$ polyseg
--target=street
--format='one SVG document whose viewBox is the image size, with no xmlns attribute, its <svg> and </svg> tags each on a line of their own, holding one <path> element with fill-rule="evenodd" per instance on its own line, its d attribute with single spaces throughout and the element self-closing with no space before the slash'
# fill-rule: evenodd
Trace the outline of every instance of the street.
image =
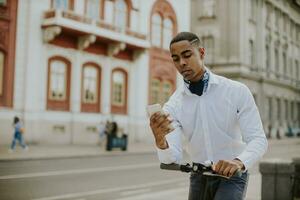
<svg viewBox="0 0 300 200">
<path fill-rule="evenodd" d="M 159 170 L 159 165 L 157 161 L 156 154 L 152 154 L 105 156 L 96 157 L 61 159 L 32 160 L 26 161 L 17 161 L 5 162 L 0 164 L 0 199 L 10 200 L 11 199 L 17 200 L 32 199 L 38 200 L 63 199 L 87 199 L 91 200 L 108 199 L 135 199 L 132 197 L 142 195 L 141 199 L 157 199 L 161 198 L 165 195 L 176 195 L 180 200 L 186 196 L 187 174 L 168 172 Z"/>
<path fill-rule="evenodd" d="M 150 200 L 165 199 L 180 200 L 187 199 L 188 189 L 188 175 L 180 172 L 168 171 L 163 171 L 159 169 L 159 164 L 155 153 L 143 153 L 139 154 L 88 156 L 81 158 L 67 158 L 45 159 L 22 160 L 0 161 L 0 199 L 7 200 L 24 200 L 28 199 L 41 200 L 67 199 L 82 200 Z M 274 158 L 279 158 L 288 159 L 300 155 L 300 139 L 286 139 L 281 141 L 273 140 L 270 141 L 269 150 L 263 159 Z M 260 195 L 261 177 L 258 170 L 258 164 L 250 170 L 251 174 L 247 193 L 247 200 L 260 199 Z"/>
</svg>

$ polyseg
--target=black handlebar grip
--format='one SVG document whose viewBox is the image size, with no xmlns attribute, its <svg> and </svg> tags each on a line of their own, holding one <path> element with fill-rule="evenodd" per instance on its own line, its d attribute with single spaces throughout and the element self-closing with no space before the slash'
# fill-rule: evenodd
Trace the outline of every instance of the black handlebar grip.
<svg viewBox="0 0 300 200">
<path fill-rule="evenodd" d="M 181 168 L 179 164 L 171 163 L 172 164 L 167 164 L 161 163 L 160 165 L 160 169 L 173 170 L 181 171 Z"/>
</svg>

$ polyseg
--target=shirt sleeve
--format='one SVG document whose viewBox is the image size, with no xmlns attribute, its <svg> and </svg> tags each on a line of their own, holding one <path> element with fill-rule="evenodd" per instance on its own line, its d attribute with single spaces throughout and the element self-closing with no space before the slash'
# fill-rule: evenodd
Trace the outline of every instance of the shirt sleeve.
<svg viewBox="0 0 300 200">
<path fill-rule="evenodd" d="M 176 115 L 178 107 L 176 105 L 175 101 L 172 100 L 172 98 L 164 105 L 163 109 L 165 113 L 168 113 L 173 120 L 172 125 L 174 129 L 175 130 L 166 135 L 166 139 L 169 147 L 166 149 L 161 149 L 157 148 L 157 152 L 159 160 L 162 163 L 168 164 L 173 163 L 180 163 L 182 159 L 182 143 L 181 139 L 182 131 L 182 127 Z"/>
<path fill-rule="evenodd" d="M 263 156 L 267 149 L 268 144 L 263 128 L 260 116 L 256 105 L 253 97 L 248 87 L 243 84 L 240 89 L 240 94 L 238 102 L 238 119 L 240 127 L 242 134 L 243 141 L 247 144 L 245 149 L 237 158 L 241 160 L 245 166 L 246 169 L 248 169 L 252 166 Z"/>
</svg>

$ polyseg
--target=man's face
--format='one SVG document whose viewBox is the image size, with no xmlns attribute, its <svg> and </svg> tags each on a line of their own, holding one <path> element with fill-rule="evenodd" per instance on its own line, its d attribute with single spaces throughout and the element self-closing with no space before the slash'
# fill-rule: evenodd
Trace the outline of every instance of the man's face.
<svg viewBox="0 0 300 200">
<path fill-rule="evenodd" d="M 192 82 L 196 82 L 201 79 L 202 76 L 204 72 L 203 60 L 204 56 L 204 49 L 201 49 L 201 56 L 198 49 L 192 45 L 191 45 L 189 41 L 185 40 L 184 40 L 172 44 L 170 48 L 171 56 L 175 65 L 175 66 L 180 74 L 184 77 L 184 79 Z"/>
</svg>

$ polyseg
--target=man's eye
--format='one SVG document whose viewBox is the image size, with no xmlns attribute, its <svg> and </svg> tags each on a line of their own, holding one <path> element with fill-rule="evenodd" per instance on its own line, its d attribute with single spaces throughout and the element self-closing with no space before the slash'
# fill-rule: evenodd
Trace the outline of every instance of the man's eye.
<svg viewBox="0 0 300 200">
<path fill-rule="evenodd" d="M 191 57 L 192 54 L 187 54 L 183 55 L 184 58 L 188 58 Z"/>
<path fill-rule="evenodd" d="M 176 62 L 180 60 L 177 58 L 173 58 L 173 62 Z"/>
</svg>

